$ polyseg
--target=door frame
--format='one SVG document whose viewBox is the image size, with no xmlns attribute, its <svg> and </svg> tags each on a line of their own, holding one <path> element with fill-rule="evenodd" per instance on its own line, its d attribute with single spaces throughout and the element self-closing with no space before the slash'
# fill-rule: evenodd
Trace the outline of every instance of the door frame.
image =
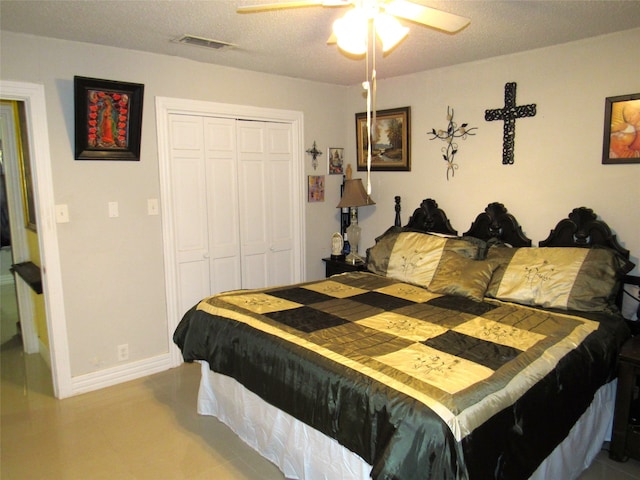
<svg viewBox="0 0 640 480">
<path fill-rule="evenodd" d="M 73 395 L 72 387 L 67 330 L 64 303 L 58 240 L 55 219 L 55 209 L 45 93 L 43 85 L 31 83 L 0 80 L 0 99 L 24 101 L 32 164 L 32 168 L 36 213 L 38 224 L 38 241 L 40 250 L 43 290 L 49 342 L 50 362 L 54 395 L 58 398 L 64 398 Z"/>
<path fill-rule="evenodd" d="M 179 311 L 177 297 L 178 288 L 175 249 L 175 228 L 171 208 L 173 195 L 172 193 L 169 140 L 169 115 L 176 114 L 202 116 L 271 122 L 288 123 L 292 125 L 292 137 L 294 158 L 293 167 L 293 176 L 297 181 L 298 189 L 297 196 L 299 200 L 294 206 L 295 231 L 298 235 L 299 250 L 294 267 L 296 282 L 305 278 L 305 215 L 304 204 L 306 184 L 303 165 L 304 154 L 303 139 L 303 113 L 298 111 L 284 110 L 166 97 L 156 97 L 156 112 L 162 221 L 167 317 L 167 331 L 169 342 L 171 366 L 179 366 L 183 361 L 182 355 L 172 340 L 173 334 L 184 312 Z"/>
<path fill-rule="evenodd" d="M 19 135 L 27 135 L 28 140 L 28 132 L 20 132 L 17 111 L 19 101 L 2 99 L 0 101 L 0 116 L 3 120 L 2 145 L 5 170 L 5 178 L 11 240 L 12 263 L 16 264 L 29 260 L 29 251 L 25 229 L 24 202 L 20 168 L 20 156 Z M 34 317 L 34 308 L 30 288 L 24 281 L 14 281 L 20 326 L 22 337 L 23 349 L 26 354 L 33 354 L 41 352 Z M 44 358 L 48 365 L 51 358 Z M 49 352 L 42 351 L 43 356 Z"/>
</svg>

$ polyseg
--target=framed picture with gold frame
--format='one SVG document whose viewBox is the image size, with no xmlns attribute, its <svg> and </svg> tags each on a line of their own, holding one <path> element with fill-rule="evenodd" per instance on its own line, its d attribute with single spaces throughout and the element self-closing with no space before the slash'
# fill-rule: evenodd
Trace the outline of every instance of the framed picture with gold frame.
<svg viewBox="0 0 640 480">
<path fill-rule="evenodd" d="M 371 126 L 371 135 L 373 140 L 369 139 L 367 133 L 367 116 L 366 112 L 356 114 L 357 171 L 367 170 L 367 160 L 369 143 L 371 142 L 372 151 L 371 166 L 372 171 L 411 171 L 410 152 L 410 106 L 400 108 L 376 111 L 375 124 Z"/>
<path fill-rule="evenodd" d="M 605 98 L 605 115 L 603 145 L 603 155 L 602 164 L 609 164 L 640 163 L 640 93 Z"/>
</svg>

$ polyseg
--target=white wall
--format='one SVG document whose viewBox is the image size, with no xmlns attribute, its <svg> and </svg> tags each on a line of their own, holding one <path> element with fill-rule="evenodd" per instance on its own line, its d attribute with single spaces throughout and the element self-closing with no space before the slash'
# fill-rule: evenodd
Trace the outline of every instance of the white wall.
<svg viewBox="0 0 640 480">
<path fill-rule="evenodd" d="M 452 225 L 461 233 L 467 231 L 472 221 L 490 202 L 499 201 L 519 220 L 525 233 L 534 243 L 547 238 L 551 229 L 575 207 L 588 206 L 611 226 L 623 246 L 631 251 L 631 260 L 640 264 L 640 164 L 606 165 L 601 164 L 605 97 L 640 93 L 640 28 L 623 33 L 396 78 L 378 82 L 378 109 L 410 106 L 412 115 L 412 172 L 376 172 L 372 173 L 373 197 L 378 205 L 361 209 L 362 244 L 371 246 L 374 240 L 394 220 L 393 195 L 402 195 L 403 223 L 424 198 L 433 198 L 449 215 Z M 504 87 L 507 82 L 517 82 L 517 105 L 537 103 L 537 116 L 516 120 L 515 161 L 514 165 L 502 165 L 503 121 L 484 121 L 485 109 L 500 108 L 504 105 Z M 476 134 L 458 142 L 459 151 L 454 160 L 460 165 L 453 178 L 446 180 L 446 164 L 441 155 L 442 140 L 430 140 L 429 131 L 446 128 L 447 105 L 455 109 L 454 121 L 478 128 Z M 357 96 L 361 88 L 353 86 L 349 98 L 350 108 L 354 113 L 365 109 L 364 102 Z M 356 137 L 353 120 L 349 125 L 349 138 Z M 382 61 L 378 66 L 378 73 L 385 69 Z M 373 215 L 364 212 L 375 209 Z"/>
<path fill-rule="evenodd" d="M 117 345 L 129 344 L 130 361 L 152 358 L 168 351 L 162 243 L 161 216 L 147 216 L 147 198 L 159 198 L 159 177 L 154 98 L 160 96 L 302 111 L 304 116 L 306 150 L 315 139 L 323 152 L 329 146 L 343 146 L 346 136 L 344 101 L 347 88 L 294 79 L 260 74 L 146 53 L 1 32 L 1 73 L 3 79 L 39 83 L 45 85 L 54 186 L 55 204 L 68 204 L 71 223 L 57 224 L 72 377 L 102 370 L 117 365 Z M 73 77 L 77 75 L 145 84 L 141 154 L 141 162 L 74 161 Z M 317 220 L 330 218 L 335 212 L 335 202 L 307 204 L 307 277 L 322 277 L 324 272 L 321 257 L 329 253 L 329 236 L 337 227 Z M 318 170 L 314 172 L 309 158 L 304 158 L 306 174 L 326 173 L 326 153 L 320 159 Z M 111 201 L 119 202 L 119 218 L 108 218 L 106 205 Z"/>
<path fill-rule="evenodd" d="M 303 111 L 306 149 L 315 141 L 324 153 L 315 172 L 308 157 L 304 159 L 306 174 L 326 174 L 326 147 L 345 147 L 345 161 L 355 163 L 355 114 L 366 109 L 359 86 L 348 88 L 243 71 L 145 53 L 1 32 L 1 78 L 45 85 L 56 203 L 68 204 L 72 222 L 58 226 L 72 376 L 109 368 L 117 363 L 117 345 L 128 342 L 132 362 L 167 352 L 161 218 L 146 215 L 146 199 L 159 197 L 159 187 L 154 102 L 156 95 Z M 576 206 L 589 206 L 611 225 L 623 246 L 631 250 L 633 262 L 639 263 L 640 246 L 639 209 L 640 165 L 601 165 L 604 98 L 640 91 L 637 65 L 640 29 L 624 33 L 382 81 L 378 82 L 378 109 L 408 106 L 412 109 L 412 172 L 373 172 L 373 197 L 378 205 L 359 210 L 363 234 L 361 252 L 394 221 L 393 195 L 403 195 L 403 222 L 423 198 L 432 197 L 447 211 L 454 227 L 463 233 L 489 202 L 500 201 L 520 220 L 527 235 L 537 243 Z M 82 162 L 73 159 L 73 75 L 145 83 L 141 162 Z M 326 202 L 306 204 L 307 278 L 323 277 L 322 257 L 330 253 L 330 234 L 339 229 L 338 210 L 340 176 L 326 176 Z M 537 116 L 516 121 L 515 165 L 501 165 L 502 122 L 485 122 L 484 110 L 503 106 L 505 82 L 518 83 L 517 104 L 537 103 Z M 447 181 L 440 141 L 430 141 L 427 131 L 445 127 L 447 105 L 455 108 L 455 120 L 478 127 L 477 135 L 459 142 L 460 150 L 455 159 L 460 166 L 453 179 Z M 107 217 L 107 202 L 119 201 L 120 217 L 114 220 Z M 378 63 L 378 72 L 384 70 L 384 61 Z"/>
</svg>

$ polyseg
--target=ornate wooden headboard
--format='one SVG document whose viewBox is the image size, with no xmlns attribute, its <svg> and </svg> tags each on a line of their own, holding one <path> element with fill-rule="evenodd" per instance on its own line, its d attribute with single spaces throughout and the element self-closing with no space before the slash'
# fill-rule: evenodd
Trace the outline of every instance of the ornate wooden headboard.
<svg viewBox="0 0 640 480">
<path fill-rule="evenodd" d="M 574 208 L 567 218 L 562 219 L 551 231 L 547 239 L 539 242 L 540 247 L 564 246 L 587 247 L 591 247 L 597 245 L 612 248 L 625 258 L 629 259 L 630 252 L 619 244 L 617 240 L 616 235 L 612 234 L 610 227 L 603 221 L 597 219 L 597 215 L 591 209 L 584 207 Z"/>
<path fill-rule="evenodd" d="M 513 215 L 509 214 L 503 204 L 495 202 L 488 205 L 484 211 L 478 215 L 468 231 L 463 235 L 472 236 L 487 241 L 494 240 L 506 243 L 516 247 L 525 246 L 531 246 L 531 240 L 525 236 L 518 222 Z M 414 211 L 404 229 L 451 235 L 458 235 L 457 230 L 453 228 L 445 212 L 438 205 L 435 200 L 429 198 L 422 201 L 421 205 Z M 401 196 L 395 196 L 395 204 L 396 216 L 395 223 L 396 228 L 401 225 L 400 216 L 400 208 Z"/>
<path fill-rule="evenodd" d="M 417 209 L 413 213 L 405 227 L 407 229 L 444 234 L 457 235 L 457 231 L 452 227 L 446 213 L 438 207 L 437 203 L 432 199 L 425 199 Z M 396 197 L 398 206 L 400 197 Z"/>
<path fill-rule="evenodd" d="M 524 234 L 516 218 L 507 211 L 503 204 L 496 202 L 489 204 L 484 211 L 477 216 L 470 228 L 464 235 L 479 238 L 486 241 L 495 240 L 501 241 L 515 247 L 529 247 L 532 243 L 531 239 L 527 238 Z"/>
</svg>

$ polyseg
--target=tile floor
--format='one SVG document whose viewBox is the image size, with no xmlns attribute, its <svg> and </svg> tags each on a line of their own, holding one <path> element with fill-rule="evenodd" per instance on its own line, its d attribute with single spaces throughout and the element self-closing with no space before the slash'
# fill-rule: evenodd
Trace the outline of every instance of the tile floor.
<svg viewBox="0 0 640 480">
<path fill-rule="evenodd" d="M 226 427 L 214 418 L 198 416 L 196 412 L 196 396 L 199 379 L 199 366 L 190 364 L 145 378 L 62 400 L 53 398 L 49 371 L 39 355 L 23 355 L 19 335 L 8 338 L 3 335 L 0 351 L 1 372 L 0 425 L 0 479 L 5 480 L 55 480 L 204 479 L 227 480 L 284 480 L 283 475 L 275 466 L 251 450 Z M 611 462 L 604 450 L 588 470 L 580 476 L 580 480 L 623 480 L 640 479 L 640 462 L 632 460 L 625 463 Z M 11 301 L 3 286 L 1 311 L 2 328 L 9 332 L 8 322 L 7 303 Z"/>
</svg>

